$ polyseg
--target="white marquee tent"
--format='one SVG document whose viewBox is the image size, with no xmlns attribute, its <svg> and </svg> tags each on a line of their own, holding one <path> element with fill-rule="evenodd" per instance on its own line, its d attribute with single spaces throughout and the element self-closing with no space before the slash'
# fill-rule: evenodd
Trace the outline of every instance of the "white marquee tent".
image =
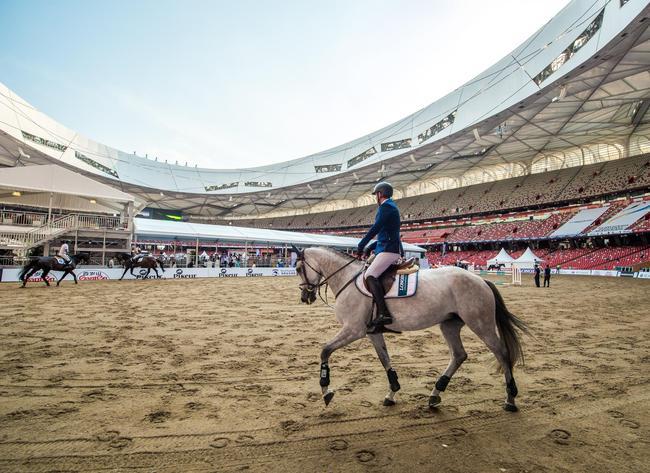
<svg viewBox="0 0 650 473">
<path fill-rule="evenodd" d="M 543 263 L 543 260 L 534 254 L 529 246 L 524 253 L 518 258 L 511 263 L 518 268 L 533 268 L 535 264 Z"/>
<path fill-rule="evenodd" d="M 498 254 L 494 257 L 486 261 L 488 265 L 493 265 L 502 264 L 506 266 L 506 267 L 510 267 L 514 259 L 508 254 L 503 247 Z"/>
</svg>

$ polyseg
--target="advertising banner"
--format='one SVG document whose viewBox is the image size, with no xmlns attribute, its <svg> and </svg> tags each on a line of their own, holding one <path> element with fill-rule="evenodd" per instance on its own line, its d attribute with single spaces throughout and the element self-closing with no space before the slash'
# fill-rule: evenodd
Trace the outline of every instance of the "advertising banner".
<svg viewBox="0 0 650 473">
<path fill-rule="evenodd" d="M 591 275 L 598 276 L 602 276 L 617 277 L 621 274 L 617 271 L 613 270 L 591 270 Z"/>
<path fill-rule="evenodd" d="M 296 276 L 295 268 L 265 268 L 166 268 L 164 272 L 159 271 L 160 279 L 194 279 L 198 278 L 251 277 L 263 277 Z M 78 268 L 75 272 L 79 281 L 116 280 L 120 278 L 123 272 L 123 268 L 92 268 L 88 269 Z M 0 273 L 0 282 L 19 282 L 18 278 L 21 268 L 4 268 Z M 147 269 L 135 268 L 133 277 L 128 270 L 123 279 L 143 279 L 147 273 Z M 54 282 L 61 277 L 62 272 L 53 271 L 48 274 L 48 282 Z M 40 270 L 30 278 L 28 282 L 42 282 Z M 156 273 L 152 270 L 146 279 L 156 279 Z M 70 274 L 66 279 L 72 281 Z"/>
</svg>

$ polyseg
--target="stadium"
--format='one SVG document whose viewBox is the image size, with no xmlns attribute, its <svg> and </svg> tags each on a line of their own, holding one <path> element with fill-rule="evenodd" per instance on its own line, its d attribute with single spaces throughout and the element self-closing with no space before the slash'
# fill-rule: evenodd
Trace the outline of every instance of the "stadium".
<svg viewBox="0 0 650 473">
<path fill-rule="evenodd" d="M 647 286 L 650 273 L 650 10 L 646 0 L 574 0 L 503 59 L 430 105 L 365 136 L 304 157 L 253 168 L 209 169 L 126 152 L 83 136 L 36 109 L 28 101 L 0 82 L 0 281 L 7 312 L 2 315 L 6 345 L 2 389 L 11 407 L 2 410 L 0 461 L 4 471 L 45 471 L 49 468 L 89 471 L 102 468 L 177 471 L 296 469 L 296 457 L 318 471 L 358 469 L 431 471 L 433 463 L 456 471 L 642 471 L 648 467 L 647 379 L 633 369 L 648 362 Z M 501 383 L 484 371 L 488 353 L 481 354 L 450 383 L 448 405 L 435 412 L 414 407 L 447 363 L 447 348 L 438 335 L 433 353 L 421 334 L 391 340 L 402 378 L 411 378 L 410 394 L 390 413 L 367 399 L 370 389 L 383 390 L 384 378 L 362 364 L 380 369 L 370 345 L 338 354 L 339 405 L 324 409 L 314 388 L 321 331 L 335 334 L 337 325 L 326 306 L 298 307 L 295 249 L 325 246 L 351 253 L 373 222 L 377 208 L 370 191 L 379 182 L 391 182 L 401 214 L 404 253 L 419 259 L 420 268 L 461 266 L 498 284 L 514 313 L 521 313 L 538 337 L 528 343 L 532 361 L 518 371 L 528 396 L 516 421 L 493 413 Z M 66 305 L 53 304 L 38 272 L 29 279 L 30 291 L 15 291 L 24 264 L 34 257 L 56 255 L 64 242 L 90 259 L 78 268 L 79 287 L 64 283 L 56 294 Z M 171 266 L 157 279 L 142 270 L 126 279 L 154 279 L 117 282 L 123 272 L 117 258 L 137 245 Z M 538 293 L 531 275 L 539 265 L 553 273 L 553 298 Z M 95 324 L 86 304 L 94 300 L 105 319 Z M 72 365 L 49 363 L 48 357 L 81 359 Z M 63 316 L 45 321 L 39 314 L 63 308 Z M 274 320 L 289 309 L 293 327 Z M 469 341 L 467 350 L 481 353 L 480 339 Z M 88 333 L 89 339 L 73 348 L 69 340 Z M 596 426 L 604 422 L 614 440 Z M 422 360 L 434 356 L 437 370 Z M 210 317 L 222 320 L 215 329 Z"/>
</svg>

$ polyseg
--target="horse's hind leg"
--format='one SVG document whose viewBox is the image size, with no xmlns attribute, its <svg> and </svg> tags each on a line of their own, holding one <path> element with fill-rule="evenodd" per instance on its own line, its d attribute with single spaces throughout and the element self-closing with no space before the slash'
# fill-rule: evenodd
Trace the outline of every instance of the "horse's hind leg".
<svg viewBox="0 0 650 473">
<path fill-rule="evenodd" d="M 509 359 L 508 350 L 506 346 L 496 333 L 496 327 L 487 331 L 482 331 L 473 330 L 477 335 L 488 347 L 492 351 L 501 367 L 505 376 L 507 397 L 504 406 L 504 410 L 512 412 L 516 412 L 518 409 L 515 403 L 515 398 L 518 393 L 517 387 L 512 372 L 512 367 Z"/>
<path fill-rule="evenodd" d="M 458 369 L 467 358 L 467 354 L 463 346 L 460 336 L 461 329 L 465 324 L 456 314 L 452 318 L 444 321 L 440 324 L 440 328 L 449 348 L 450 356 L 450 361 L 446 369 L 437 381 L 429 399 L 429 407 L 433 408 L 440 404 L 441 400 L 440 394 L 445 390 L 451 378 Z"/>
<path fill-rule="evenodd" d="M 383 366 L 386 371 L 389 383 L 389 392 L 386 396 L 383 402 L 384 406 L 393 406 L 395 402 L 394 398 L 396 393 L 400 390 L 400 385 L 398 381 L 398 376 L 396 372 L 392 367 L 383 334 L 379 333 L 372 334 L 367 334 L 371 341 Z"/>
<path fill-rule="evenodd" d="M 518 391 L 512 371 L 512 367 L 510 362 L 507 348 L 500 338 L 498 337 L 496 333 L 491 333 L 485 338 L 481 337 L 494 354 L 502 368 L 504 373 L 506 385 L 506 401 L 504 405 L 504 410 L 512 412 L 516 412 L 518 409 L 515 403 L 515 399 L 518 393 Z"/>
<path fill-rule="evenodd" d="M 330 404 L 335 392 L 329 389 L 330 379 L 330 370 L 328 362 L 331 355 L 334 351 L 353 342 L 362 338 L 366 335 L 366 330 L 365 326 L 355 329 L 345 325 L 330 341 L 326 343 L 321 352 L 320 383 L 324 401 L 326 405 Z"/>
</svg>

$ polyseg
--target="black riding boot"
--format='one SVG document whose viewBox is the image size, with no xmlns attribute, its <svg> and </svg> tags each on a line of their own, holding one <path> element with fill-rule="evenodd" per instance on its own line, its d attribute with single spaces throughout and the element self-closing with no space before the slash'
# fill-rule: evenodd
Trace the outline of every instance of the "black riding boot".
<svg viewBox="0 0 650 473">
<path fill-rule="evenodd" d="M 369 290 L 372 294 L 377 308 L 377 317 L 373 322 L 374 326 L 390 325 L 393 321 L 392 316 L 387 308 L 384 297 L 384 290 L 379 280 L 372 276 L 368 276 L 366 280 Z"/>
</svg>

